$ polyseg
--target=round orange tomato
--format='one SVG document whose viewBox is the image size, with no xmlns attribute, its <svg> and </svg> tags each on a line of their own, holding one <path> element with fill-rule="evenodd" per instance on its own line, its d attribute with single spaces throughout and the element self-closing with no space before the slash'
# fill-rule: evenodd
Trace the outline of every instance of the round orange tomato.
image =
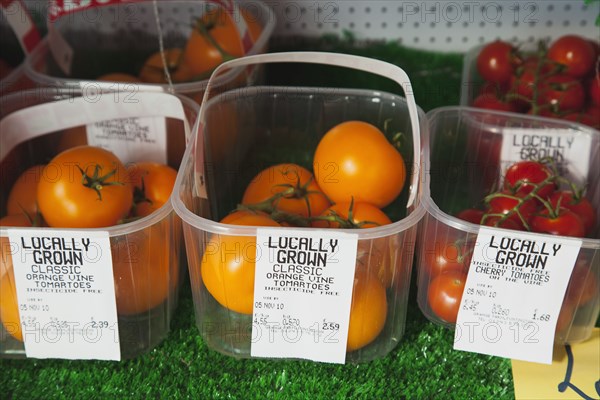
<svg viewBox="0 0 600 400">
<path fill-rule="evenodd" d="M 121 73 L 117 72 L 115 73 L 111 73 L 105 74 L 97 78 L 98 81 L 119 82 L 128 83 L 138 83 L 142 82 L 136 77 L 132 75 L 125 73 Z"/>
<path fill-rule="evenodd" d="M 406 177 L 406 166 L 402 156 L 378 128 L 368 123 L 360 121 L 349 121 L 337 125 L 327 132 L 320 141 L 315 152 L 313 162 L 313 170 L 319 186 L 333 202 L 349 202 L 352 198 L 357 202 L 366 202 L 382 208 L 391 203 L 401 192 L 404 186 Z"/>
<path fill-rule="evenodd" d="M 202 280 L 208 292 L 224 307 L 238 313 L 247 314 L 253 314 L 256 251 L 257 247 L 255 236 L 240 236 L 214 235 L 207 244 L 201 263 L 201 272 Z M 235 219 L 235 225 L 258 226 L 280 226 L 276 222 L 265 216 L 257 215 L 247 215 Z"/>
<path fill-rule="evenodd" d="M 35 165 L 25 170 L 17 179 L 10 190 L 7 201 L 7 214 L 10 215 L 25 213 L 33 220 L 38 211 L 37 201 L 36 197 L 38 184 L 42 176 L 44 165 Z"/>
<path fill-rule="evenodd" d="M 11 246 L 8 237 L 0 237 L 0 277 L 2 277 L 7 271 L 12 270 L 12 263 Z M 20 214 L 8 215 L 0 219 L 0 226 L 5 227 L 32 227 L 32 221 L 29 216 L 21 212 Z"/>
<path fill-rule="evenodd" d="M 54 157 L 45 167 L 43 173 L 43 179 L 38 183 L 37 198 L 39 209 L 46 223 L 51 227 L 80 228 L 87 228 L 106 227 L 116 225 L 121 219 L 127 215 L 133 203 L 133 192 L 125 166 L 121 162 L 113 153 L 101 148 L 90 146 L 79 146 L 67 150 Z"/>
<path fill-rule="evenodd" d="M 260 222 L 264 221 L 265 217 L 270 219 L 269 214 L 261 211 L 247 210 L 241 209 L 243 210 L 237 210 L 230 213 L 221 219 L 220 223 L 226 224 L 237 225 L 236 221 L 241 218 L 242 225 L 253 225 L 255 218 L 258 223 L 255 225 L 261 226 Z"/>
<path fill-rule="evenodd" d="M 177 171 L 169 166 L 164 164 L 149 162 L 139 162 L 128 166 L 129 175 L 134 191 L 134 215 L 138 217 L 146 216 L 157 210 L 165 204 L 170 198 L 175 182 Z"/>
<path fill-rule="evenodd" d="M 188 65 L 193 75 L 198 76 L 209 72 L 228 59 L 243 56 L 243 49 L 241 40 L 235 24 L 230 15 L 220 7 L 214 10 L 209 11 L 197 21 L 187 41 L 184 51 L 183 57 L 184 63 Z"/>
<path fill-rule="evenodd" d="M 331 206 L 327 209 L 313 222 L 313 226 L 317 227 L 338 228 L 369 228 L 386 225 L 392 223 L 385 213 L 378 208 L 368 203 L 356 202 L 341 202 Z"/>
<path fill-rule="evenodd" d="M 166 225 L 162 224 L 112 240 L 111 246 L 117 310 L 120 315 L 132 315 L 145 312 L 163 303 L 176 288 L 179 277 L 177 257 L 177 243 L 166 233 L 170 231 Z"/>
<path fill-rule="evenodd" d="M 242 204 L 248 205 L 267 202 L 277 210 L 306 217 L 319 215 L 331 204 L 317 185 L 311 172 L 297 164 L 279 164 L 263 170 L 248 184 L 242 199 Z"/>
<path fill-rule="evenodd" d="M 357 268 L 355 273 L 350 314 L 347 347 L 347 351 L 353 351 L 363 347 L 375 340 L 382 330 L 385 324 L 387 313 L 387 301 L 384 287 L 375 275 L 361 268 Z"/>
<path fill-rule="evenodd" d="M 139 74 L 139 80 L 146 83 L 165 84 L 168 82 L 164 69 L 163 56 L 160 51 L 152 54 L 145 62 Z M 186 64 L 184 65 L 182 56 L 183 50 L 179 48 L 172 48 L 164 50 L 164 58 L 167 64 L 167 68 L 173 82 L 183 82 L 192 78 L 192 74 Z"/>
<path fill-rule="evenodd" d="M 22 331 L 17 299 L 15 281 L 12 267 L 0 280 L 0 320 L 9 334 L 19 341 L 23 341 Z"/>
</svg>

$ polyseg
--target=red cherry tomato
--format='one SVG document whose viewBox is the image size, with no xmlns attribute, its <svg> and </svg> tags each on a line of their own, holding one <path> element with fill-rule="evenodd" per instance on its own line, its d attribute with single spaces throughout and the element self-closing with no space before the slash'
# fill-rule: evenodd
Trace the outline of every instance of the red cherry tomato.
<svg viewBox="0 0 600 400">
<path fill-rule="evenodd" d="M 514 102 L 508 102 L 500 98 L 494 94 L 482 94 L 475 98 L 473 102 L 473 106 L 479 108 L 499 111 L 512 112 L 518 112 L 518 108 Z"/>
<path fill-rule="evenodd" d="M 599 287 L 597 278 L 592 269 L 590 269 L 587 263 L 578 262 L 573 269 L 565 297 L 566 301 L 571 302 L 579 307 L 586 305 L 599 295 Z"/>
<path fill-rule="evenodd" d="M 474 224 L 480 224 L 484 213 L 483 211 L 478 209 L 470 208 L 471 209 L 466 209 L 459 212 L 456 216 L 456 217 L 465 221 L 470 222 Z"/>
<path fill-rule="evenodd" d="M 597 73 L 592 79 L 590 82 L 588 90 L 590 99 L 591 99 L 592 104 L 599 108 L 600 104 L 600 73 Z"/>
<path fill-rule="evenodd" d="M 595 50 L 588 40 L 576 35 L 566 35 L 561 37 L 552 43 L 548 50 L 548 58 L 565 66 L 565 73 L 576 78 L 581 78 L 585 76 L 592 70 L 595 60 Z"/>
<path fill-rule="evenodd" d="M 585 103 L 585 91 L 580 81 L 573 77 L 565 74 L 557 74 L 546 78 L 540 83 L 539 87 L 538 100 L 537 104 L 540 106 L 550 106 L 552 110 L 561 112 L 581 110 Z"/>
<path fill-rule="evenodd" d="M 444 273 L 455 271 L 466 273 L 470 264 L 472 252 L 464 243 L 457 241 L 442 241 L 435 243 L 433 248 L 424 251 L 424 261 L 423 265 L 428 273 L 430 280 Z"/>
<path fill-rule="evenodd" d="M 490 217 L 487 217 L 482 225 L 493 227 L 497 227 L 512 230 L 516 230 L 521 231 L 525 229 L 522 223 L 517 222 L 512 219 L 506 219 L 502 220 L 502 217 L 494 216 Z"/>
<path fill-rule="evenodd" d="M 571 191 L 556 191 L 548 199 L 553 208 L 557 208 L 560 201 L 560 207 L 568 209 L 578 215 L 583 222 L 586 234 L 590 234 L 593 230 L 596 224 L 597 217 L 595 209 L 589 200 L 585 197 L 578 197 Z"/>
<path fill-rule="evenodd" d="M 508 83 L 514 71 L 514 66 L 517 60 L 514 47 L 510 44 L 503 41 L 498 40 L 484 46 L 477 58 L 476 63 L 478 72 L 484 80 L 496 83 Z"/>
<path fill-rule="evenodd" d="M 465 273 L 457 271 L 451 271 L 440 275 L 433 279 L 430 283 L 428 291 L 428 296 L 429 306 L 436 316 L 445 321 L 451 323 L 455 323 L 456 321 L 467 277 Z"/>
<path fill-rule="evenodd" d="M 600 129 L 600 118 L 592 114 L 585 112 L 577 112 L 575 113 L 571 113 L 561 116 L 562 119 L 569 121 L 575 122 L 586 125 L 592 127 L 596 129 Z"/>
<path fill-rule="evenodd" d="M 532 215 L 536 212 L 538 207 L 537 202 L 533 197 L 523 201 L 525 194 L 521 193 L 513 194 L 507 190 L 493 194 L 489 201 L 489 208 L 486 214 L 497 214 L 510 215 L 507 219 L 514 221 L 521 228 L 525 226 L 524 222 L 528 224 L 531 219 Z M 490 226 L 489 223 L 486 218 L 486 225 Z M 510 229 L 510 225 L 505 227 Z"/>
<path fill-rule="evenodd" d="M 538 189 L 537 193 L 540 197 L 545 198 L 549 196 L 555 189 L 555 184 L 551 179 L 554 175 L 550 169 L 545 165 L 539 162 L 533 161 L 522 161 L 511 165 L 507 170 L 505 174 L 504 187 L 517 193 L 521 193 L 525 194 L 529 193 L 545 181 L 549 181 L 544 186 Z"/>
<path fill-rule="evenodd" d="M 525 103 L 528 108 L 533 99 L 535 90 L 538 83 L 552 72 L 553 68 L 551 63 L 544 59 L 540 59 L 537 57 L 530 57 L 516 70 L 516 74 L 511 77 L 510 86 L 510 93 L 514 96 L 519 96 L 519 103 Z"/>
<path fill-rule="evenodd" d="M 532 231 L 540 233 L 543 233 L 555 235 L 577 237 L 584 237 L 585 233 L 585 228 L 583 222 L 579 216 L 573 212 L 565 208 L 561 208 L 556 212 L 552 212 L 546 208 L 532 218 L 531 225 Z"/>
</svg>

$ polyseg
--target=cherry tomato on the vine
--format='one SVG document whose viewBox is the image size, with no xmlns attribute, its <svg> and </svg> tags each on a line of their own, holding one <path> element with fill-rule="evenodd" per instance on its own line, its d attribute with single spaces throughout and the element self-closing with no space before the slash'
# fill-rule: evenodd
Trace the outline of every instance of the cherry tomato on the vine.
<svg viewBox="0 0 600 400">
<path fill-rule="evenodd" d="M 484 46 L 478 56 L 476 62 L 477 69 L 482 78 L 488 81 L 496 83 L 508 83 L 513 75 L 515 66 L 518 64 L 518 59 L 516 58 L 515 49 L 511 44 L 503 41 L 498 40 Z"/>
<path fill-rule="evenodd" d="M 589 86 L 588 93 L 589 91 L 589 96 L 593 105 L 597 106 L 595 107 L 600 107 L 600 73 L 597 73 L 591 80 Z"/>
<path fill-rule="evenodd" d="M 557 208 L 560 202 L 560 206 L 569 209 L 580 217 L 583 223 L 587 234 L 591 233 L 596 224 L 597 217 L 595 209 L 589 200 L 583 196 L 577 197 L 572 191 L 566 190 L 554 192 L 548 199 L 552 207 Z"/>
<path fill-rule="evenodd" d="M 552 111 L 564 112 L 581 110 L 585 103 L 585 91 L 580 81 L 566 74 L 556 74 L 548 77 L 543 80 L 538 87 L 539 93 L 537 105 L 541 107 L 549 106 Z"/>
<path fill-rule="evenodd" d="M 456 217 L 462 220 L 475 224 L 480 224 L 483 216 L 484 215 L 484 211 L 478 209 L 471 208 L 460 211 L 456 216 Z"/>
<path fill-rule="evenodd" d="M 556 186 L 552 178 L 554 174 L 547 166 L 539 162 L 533 161 L 521 161 L 511 165 L 505 173 L 504 188 L 510 190 L 514 190 L 518 193 L 528 194 L 537 187 L 536 186 L 546 182 L 541 188 L 537 189 L 537 195 L 542 198 L 546 198 L 554 191 Z"/>
<path fill-rule="evenodd" d="M 582 263 L 578 262 L 573 269 L 565 297 L 566 301 L 570 301 L 580 307 L 586 305 L 599 295 L 599 289 L 600 289 L 597 276 L 595 275 L 593 271 L 587 263 Z"/>
<path fill-rule="evenodd" d="M 556 62 L 565 66 L 565 72 L 571 76 L 577 78 L 581 78 L 587 75 L 593 68 L 595 60 L 595 50 L 588 40 L 582 37 L 575 35 L 564 35 L 552 43 L 548 50 L 548 58 Z"/>
<path fill-rule="evenodd" d="M 521 193 L 513 194 L 509 190 L 505 190 L 493 194 L 488 197 L 489 201 L 489 208 L 486 213 L 489 214 L 497 214 L 508 215 L 507 219 L 513 220 L 516 223 L 522 227 L 525 227 L 529 222 L 532 216 L 537 210 L 538 206 L 537 202 L 534 198 L 530 198 L 524 201 L 525 194 Z"/>
<path fill-rule="evenodd" d="M 466 273 L 468 269 L 472 255 L 471 249 L 465 243 L 458 240 L 455 241 L 441 240 L 434 243 L 433 247 L 426 249 L 424 255 L 424 265 L 430 280 L 444 273 L 457 271 Z"/>
<path fill-rule="evenodd" d="M 510 112 L 517 112 L 518 108 L 515 102 L 506 101 L 500 98 L 496 95 L 490 94 L 481 94 L 475 98 L 473 102 L 473 106 L 479 108 L 499 111 Z"/>
<path fill-rule="evenodd" d="M 585 227 L 580 217 L 573 212 L 565 208 L 560 208 L 558 211 L 545 209 L 533 217 L 531 221 L 531 227 L 534 232 L 565 236 L 578 237 L 584 237 L 585 233 Z"/>
</svg>

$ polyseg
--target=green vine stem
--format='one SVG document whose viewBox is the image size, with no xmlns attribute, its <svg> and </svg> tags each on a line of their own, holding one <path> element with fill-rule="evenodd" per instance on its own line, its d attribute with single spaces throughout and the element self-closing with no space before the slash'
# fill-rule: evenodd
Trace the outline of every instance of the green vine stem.
<svg viewBox="0 0 600 400">
<path fill-rule="evenodd" d="M 101 191 L 103 187 L 107 186 L 124 185 L 124 183 L 117 181 L 108 182 L 106 181 L 117 173 L 117 167 L 105 175 L 100 175 L 101 165 L 96 164 L 94 168 L 94 172 L 91 176 L 87 174 L 87 167 L 85 171 L 78 165 L 77 166 L 82 175 L 81 182 L 85 187 L 92 189 L 97 193 L 99 201 L 102 200 L 102 196 Z"/>
</svg>

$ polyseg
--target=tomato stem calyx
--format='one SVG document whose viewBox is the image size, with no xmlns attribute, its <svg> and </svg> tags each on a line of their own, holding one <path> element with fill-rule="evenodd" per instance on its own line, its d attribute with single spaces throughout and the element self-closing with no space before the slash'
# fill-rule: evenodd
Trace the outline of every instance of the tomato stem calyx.
<svg viewBox="0 0 600 400">
<path fill-rule="evenodd" d="M 102 201 L 102 195 L 101 191 L 104 186 L 124 185 L 122 182 L 115 181 L 107 182 L 107 180 L 114 176 L 117 171 L 117 167 L 105 175 L 100 176 L 101 166 L 97 164 L 94 167 L 94 171 L 92 176 L 87 174 L 87 166 L 85 172 L 78 164 L 77 167 L 82 175 L 81 183 L 86 187 L 92 189 L 96 192 L 98 196 L 98 200 Z"/>
</svg>

